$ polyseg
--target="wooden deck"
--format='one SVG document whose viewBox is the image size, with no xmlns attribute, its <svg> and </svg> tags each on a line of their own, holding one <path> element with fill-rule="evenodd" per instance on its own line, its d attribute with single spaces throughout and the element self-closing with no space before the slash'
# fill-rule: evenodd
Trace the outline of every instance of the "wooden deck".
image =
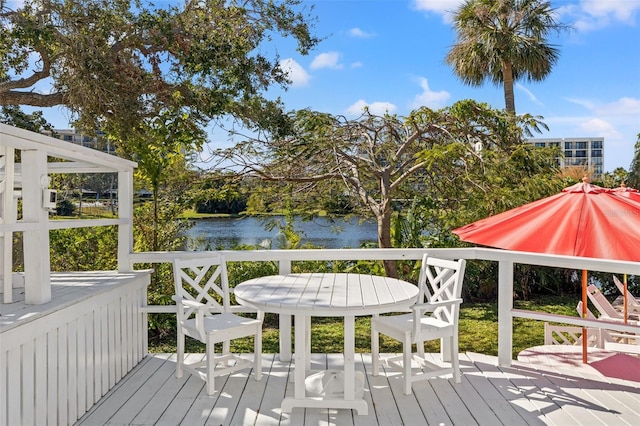
<svg viewBox="0 0 640 426">
<path fill-rule="evenodd" d="M 188 374 L 179 380 L 175 378 L 175 354 L 154 354 L 148 356 L 75 424 L 80 425 L 196 425 L 200 424 L 235 425 L 418 425 L 428 424 L 459 425 L 572 425 L 577 424 L 640 425 L 640 382 L 608 377 L 589 365 L 560 363 L 537 353 L 537 363 L 514 361 L 512 368 L 497 367 L 497 358 L 474 353 L 461 354 L 462 383 L 457 384 L 445 379 L 436 379 L 415 384 L 413 395 L 403 395 L 398 371 L 387 371 L 376 377 L 371 376 L 371 354 L 356 354 L 356 368 L 366 372 L 365 397 L 369 405 L 369 414 L 360 416 L 351 410 L 294 409 L 292 413 L 281 413 L 280 404 L 284 396 L 293 392 L 291 363 L 280 362 L 277 355 L 265 355 L 263 381 L 257 382 L 244 371 L 216 380 L 221 389 L 209 398 L 204 391 L 204 382 Z M 332 368 L 341 366 L 341 354 L 312 354 L 312 368 Z"/>
</svg>

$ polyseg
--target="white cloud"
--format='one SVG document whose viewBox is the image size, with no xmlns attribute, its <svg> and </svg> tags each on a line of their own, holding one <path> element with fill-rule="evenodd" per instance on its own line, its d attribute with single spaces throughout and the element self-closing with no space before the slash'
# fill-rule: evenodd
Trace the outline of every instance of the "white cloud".
<svg viewBox="0 0 640 426">
<path fill-rule="evenodd" d="M 615 101 L 607 103 L 601 103 L 592 100 L 572 98 L 568 98 L 567 101 L 581 106 L 598 116 L 611 117 L 622 119 L 632 118 L 633 121 L 637 122 L 637 117 L 640 116 L 640 99 L 636 99 L 627 97 L 623 97 Z"/>
<path fill-rule="evenodd" d="M 280 61 L 280 67 L 283 71 L 288 77 L 291 82 L 291 87 L 302 87 L 307 85 L 310 81 L 311 77 L 301 65 L 291 58 L 288 58 Z"/>
<path fill-rule="evenodd" d="M 412 108 L 418 108 L 424 106 L 426 106 L 430 108 L 437 109 L 444 107 L 446 103 L 451 97 L 450 93 L 446 91 L 440 91 L 436 92 L 431 90 L 429 87 L 428 80 L 421 76 L 418 80 L 423 90 L 423 92 L 415 97 L 412 104 Z"/>
<path fill-rule="evenodd" d="M 350 29 L 348 32 L 349 35 L 356 38 L 370 38 L 375 36 L 375 34 L 373 33 L 368 33 L 357 27 Z"/>
<path fill-rule="evenodd" d="M 359 116 L 363 113 L 365 108 L 368 108 L 370 112 L 375 115 L 383 115 L 387 113 L 391 114 L 395 112 L 397 108 L 394 104 L 386 102 L 378 102 L 368 103 L 363 100 L 358 100 L 357 102 L 348 107 L 346 111 L 346 115 L 353 116 Z"/>
<path fill-rule="evenodd" d="M 610 139 L 615 140 L 622 138 L 622 135 L 612 124 L 605 120 L 598 118 L 592 118 L 581 123 L 577 128 L 582 131 L 582 134 L 595 135 L 599 137 L 604 137 L 606 141 Z"/>
<path fill-rule="evenodd" d="M 417 10 L 437 14 L 442 16 L 444 22 L 452 22 L 452 15 L 458 8 L 463 1 L 464 0 L 413 0 L 412 7 Z"/>
<path fill-rule="evenodd" d="M 578 113 L 574 115 L 554 116 L 545 118 L 544 122 L 550 125 L 556 136 L 591 136 L 604 137 L 607 149 L 605 163 L 612 163 L 607 166 L 608 171 L 620 166 L 627 168 L 631 159 L 626 157 L 624 152 L 633 152 L 633 147 L 637 139 L 638 129 L 638 118 L 640 114 L 640 99 L 625 97 L 609 102 L 602 102 L 598 100 L 590 99 L 569 98 L 565 100 L 585 109 L 585 114 Z"/>
<path fill-rule="evenodd" d="M 339 63 L 340 54 L 337 52 L 326 52 L 318 55 L 314 58 L 310 66 L 311 69 L 317 69 L 326 68 L 335 69 L 339 69 L 343 68 L 343 65 Z"/>
<path fill-rule="evenodd" d="M 640 13 L 640 1 L 636 0 L 581 0 L 578 5 L 569 5 L 558 8 L 558 13 L 565 19 L 569 19 L 573 20 L 572 26 L 580 31 L 589 31 L 603 28 L 622 23 L 626 25 L 635 25 L 636 16 Z"/>
<path fill-rule="evenodd" d="M 520 84 L 516 82 L 516 87 L 520 90 L 524 92 L 530 99 L 532 101 L 537 104 L 542 106 L 543 105 L 532 92 Z"/>
<path fill-rule="evenodd" d="M 362 62 L 356 61 L 351 64 L 351 68 L 361 68 L 364 64 Z"/>
</svg>

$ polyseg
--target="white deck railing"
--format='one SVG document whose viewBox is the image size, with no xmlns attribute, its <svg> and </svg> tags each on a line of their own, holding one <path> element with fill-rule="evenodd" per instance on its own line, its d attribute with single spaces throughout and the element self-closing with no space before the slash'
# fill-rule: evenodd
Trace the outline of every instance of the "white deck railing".
<svg viewBox="0 0 640 426">
<path fill-rule="evenodd" d="M 291 250 L 232 250 L 224 252 L 228 261 L 274 261 L 279 263 L 279 273 L 290 273 L 292 261 L 371 260 L 419 260 L 425 251 L 435 256 L 452 259 L 485 260 L 499 263 L 498 285 L 498 358 L 501 366 L 510 366 L 512 358 L 513 336 L 513 318 L 518 317 L 620 331 L 640 333 L 640 327 L 624 324 L 585 319 L 576 317 L 513 309 L 513 268 L 515 263 L 622 274 L 640 275 L 640 262 L 621 261 L 519 252 L 484 248 L 426 249 L 325 249 Z M 133 253 L 128 257 L 131 265 L 139 263 L 166 263 L 177 257 L 198 257 L 207 256 L 207 252 L 147 252 L 143 253 Z M 167 307 L 157 307 L 149 306 L 146 312 L 167 312 Z M 281 352 L 286 352 L 291 342 L 281 342 Z M 281 327 L 290 326 L 290 320 L 285 319 Z"/>
<path fill-rule="evenodd" d="M 55 229 L 118 225 L 118 270 L 124 272 L 129 270 L 125 262 L 133 248 L 132 228 L 133 218 L 133 171 L 137 164 L 131 161 L 78 145 L 33 132 L 0 123 L 0 248 L 0 288 L 3 303 L 12 303 L 12 291 L 14 277 L 12 251 L 13 233 L 22 232 L 24 250 L 24 283 L 25 301 L 29 304 L 43 304 L 51 301 L 49 241 L 49 231 Z M 49 220 L 49 208 L 44 197 L 49 193 L 50 174 L 81 173 L 85 174 L 108 173 L 118 174 L 118 200 L 117 219 L 79 220 Z M 18 218 L 18 199 L 22 199 L 22 217 Z M 16 162 L 16 150 L 20 153 L 20 161 Z"/>
</svg>

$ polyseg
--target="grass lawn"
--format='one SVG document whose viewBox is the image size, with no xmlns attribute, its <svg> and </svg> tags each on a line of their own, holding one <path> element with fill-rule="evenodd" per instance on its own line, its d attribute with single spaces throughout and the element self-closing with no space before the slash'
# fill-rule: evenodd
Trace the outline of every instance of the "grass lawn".
<svg viewBox="0 0 640 426">
<path fill-rule="evenodd" d="M 460 316 L 459 334 L 459 346 L 461 352 L 474 352 L 497 356 L 498 322 L 497 303 L 463 303 Z M 323 353 L 343 353 L 343 324 L 341 318 L 312 318 L 312 352 Z M 526 348 L 543 344 L 544 336 L 544 322 L 517 318 L 514 320 L 513 341 L 513 357 Z M 574 297 L 547 297 L 525 302 L 521 301 L 514 301 L 515 308 L 532 310 L 549 313 L 577 316 L 575 308 L 578 299 Z M 276 354 L 279 350 L 279 333 L 277 329 L 277 316 L 267 313 L 263 335 L 263 352 Z M 370 317 L 356 317 L 355 336 L 356 352 L 370 352 Z M 175 352 L 175 335 L 171 334 L 160 340 L 149 339 L 149 352 Z M 381 341 L 381 353 L 397 353 L 402 351 L 400 343 L 383 335 Z M 239 339 L 232 342 L 232 350 L 238 352 L 253 352 L 253 339 Z M 204 352 L 204 346 L 191 339 L 187 338 L 186 352 Z M 427 344 L 427 351 L 432 352 L 439 352 L 439 343 L 434 341 Z"/>
</svg>

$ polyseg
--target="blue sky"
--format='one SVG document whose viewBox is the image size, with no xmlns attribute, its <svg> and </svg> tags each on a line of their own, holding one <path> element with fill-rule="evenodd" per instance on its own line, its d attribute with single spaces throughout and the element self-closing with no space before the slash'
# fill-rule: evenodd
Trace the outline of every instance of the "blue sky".
<svg viewBox="0 0 640 426">
<path fill-rule="evenodd" d="M 504 109 L 503 89 L 490 83 L 478 88 L 464 85 L 443 61 L 455 38 L 455 32 L 451 24 L 449 11 L 460 5 L 460 0 L 353 0 L 347 1 L 317 0 L 315 11 L 319 19 L 317 27 L 318 35 L 327 37 L 313 53 L 304 57 L 278 49 L 284 63 L 291 71 L 292 87 L 281 95 L 288 108 L 308 108 L 357 118 L 365 105 L 377 113 L 389 112 L 405 115 L 414 108 L 424 105 L 439 109 L 462 99 L 471 98 Z M 560 59 L 549 77 L 541 82 L 518 82 L 515 90 L 516 112 L 543 116 L 550 130 L 536 137 L 605 137 L 605 171 L 611 171 L 617 167 L 629 168 L 640 125 L 640 0 L 552 0 L 552 6 L 557 9 L 560 21 L 573 26 L 573 31 L 554 37 L 552 41 L 560 50 Z"/>
<path fill-rule="evenodd" d="M 505 108 L 502 88 L 489 83 L 479 88 L 467 86 L 455 77 L 443 60 L 456 38 L 448 11 L 454 10 L 461 0 L 317 0 L 303 2 L 308 6 L 315 4 L 314 12 L 318 18 L 316 34 L 326 38 L 307 56 L 298 55 L 291 41 L 282 41 L 264 48 L 269 52 L 277 52 L 292 81 L 292 86 L 286 91 L 274 90 L 269 94 L 281 97 L 288 109 L 305 108 L 357 118 L 365 105 L 374 113 L 390 112 L 401 116 L 422 105 L 440 108 L 468 98 L 487 103 L 496 108 Z M 515 89 L 516 112 L 542 116 L 551 130 L 536 137 L 605 137 L 605 171 L 612 171 L 619 166 L 629 170 L 640 125 L 640 0 L 551 0 L 552 6 L 557 9 L 560 21 L 573 26 L 573 31 L 553 37 L 552 42 L 560 49 L 560 59 L 549 77 L 541 82 L 518 82 Z M 46 117 L 57 127 L 69 127 L 64 114 L 57 108 L 46 112 Z M 228 144 L 226 136 L 212 130 L 211 140 L 214 147 Z"/>
</svg>

